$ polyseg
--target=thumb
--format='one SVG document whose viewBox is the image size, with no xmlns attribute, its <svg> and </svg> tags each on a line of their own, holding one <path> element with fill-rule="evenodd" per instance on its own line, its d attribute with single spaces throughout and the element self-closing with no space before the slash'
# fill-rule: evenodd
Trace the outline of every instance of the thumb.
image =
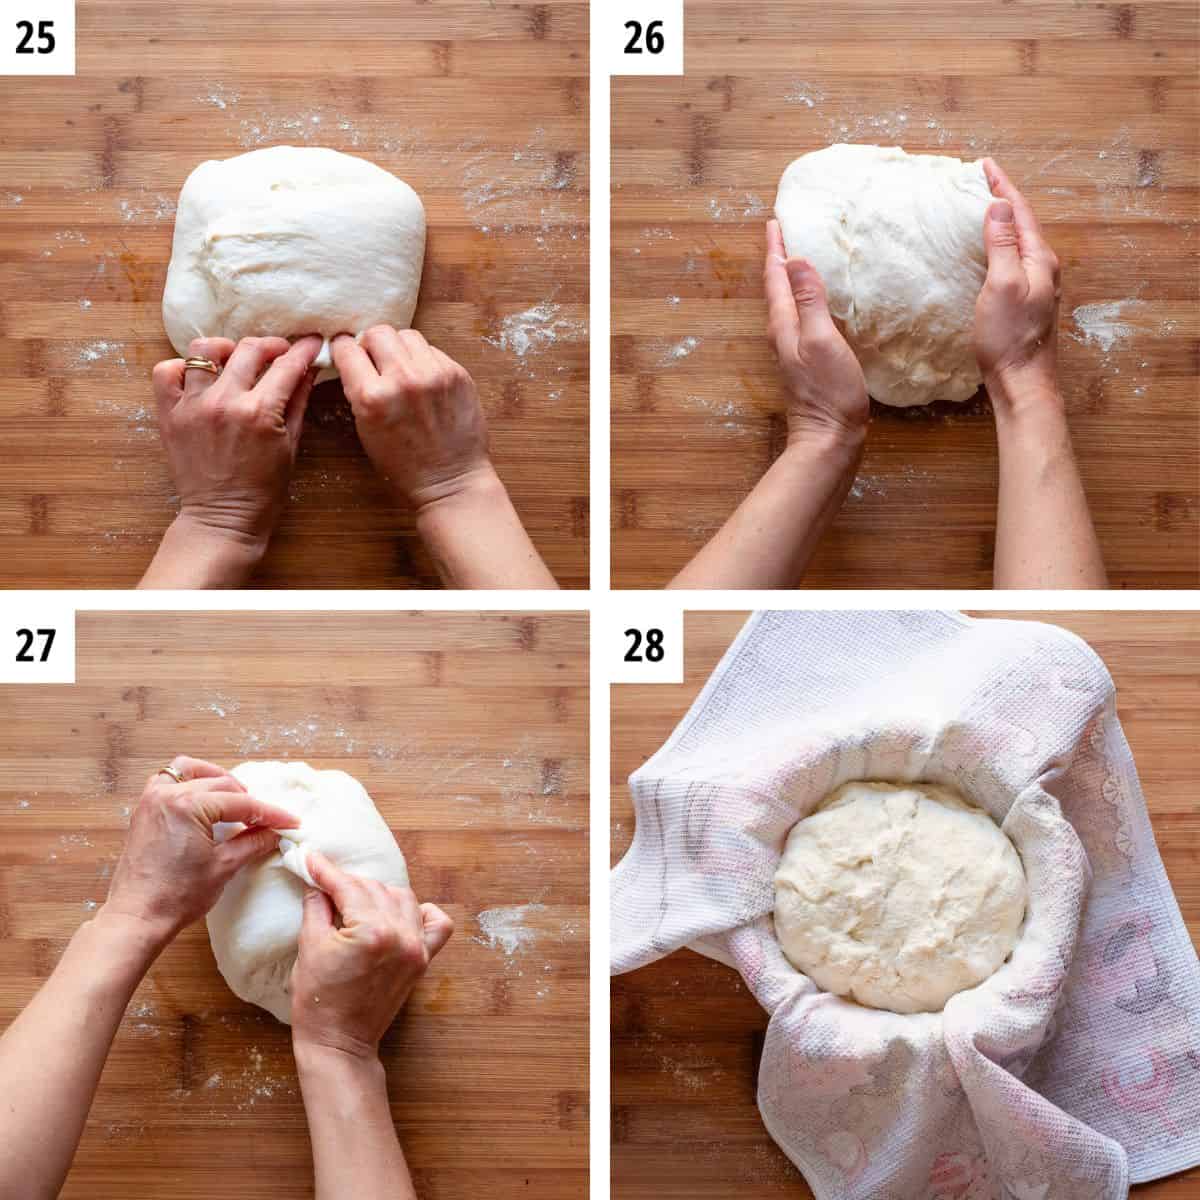
<svg viewBox="0 0 1200 1200">
<path fill-rule="evenodd" d="M 1005 286 L 1024 286 L 1025 278 L 1020 258 L 1019 242 L 1012 204 L 1006 200 L 996 200 L 990 204 L 984 221 L 984 240 L 988 263 L 987 283 Z"/>
<path fill-rule="evenodd" d="M 433 958 L 445 945 L 453 933 L 455 927 L 453 919 L 437 906 L 431 903 L 424 903 L 419 906 L 422 922 L 422 936 L 430 957 Z"/>
<path fill-rule="evenodd" d="M 266 856 L 278 847 L 279 835 L 270 829 L 260 828 L 245 830 L 233 838 L 221 844 L 218 853 L 230 878 L 243 867 Z"/>
<path fill-rule="evenodd" d="M 301 945 L 310 944 L 326 935 L 335 928 L 333 910 L 329 897 L 322 891 L 316 888 L 308 888 L 304 894 L 302 923 L 300 935 Z"/>
<path fill-rule="evenodd" d="M 833 324 L 829 310 L 826 290 L 820 274 L 812 264 L 803 258 L 791 258 L 786 261 L 785 268 L 799 317 L 801 337 Z"/>
</svg>

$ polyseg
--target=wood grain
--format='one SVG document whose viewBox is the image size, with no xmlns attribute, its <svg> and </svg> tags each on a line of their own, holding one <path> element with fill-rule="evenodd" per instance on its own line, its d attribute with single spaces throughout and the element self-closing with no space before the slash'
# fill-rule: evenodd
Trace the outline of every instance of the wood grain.
<svg viewBox="0 0 1200 1200">
<path fill-rule="evenodd" d="M 811 1197 L 811 1191 L 765 1131 L 754 1104 L 766 1016 L 734 971 L 685 949 L 647 967 L 612 979 L 612 1171 L 614 1200 L 719 1197 L 751 1191 L 755 1197 Z M 1102 656 L 1116 683 L 1119 716 L 1134 755 L 1159 848 L 1193 942 L 1200 943 L 1200 811 L 1195 790 L 1194 745 L 1200 722 L 1200 615 L 1193 613 L 1090 612 L 1016 613 L 987 612 L 971 616 L 1040 620 L 1060 625 L 1083 637 Z M 613 862 L 624 854 L 633 836 L 633 811 L 625 781 L 658 748 L 681 719 L 745 621 L 746 613 L 687 613 L 684 685 L 624 685 L 612 688 L 611 797 Z M 1165 1200 L 1191 1200 L 1200 1188 L 1200 1168 L 1134 1189 L 1135 1196 Z"/>
<path fill-rule="evenodd" d="M 157 433 L 148 375 L 155 361 L 171 355 L 159 312 L 179 188 L 195 165 L 275 143 L 318 144 L 369 158 L 411 182 L 425 203 L 430 231 L 416 327 L 474 374 L 491 424 L 494 459 L 538 548 L 564 586 L 587 586 L 587 7 L 583 2 L 430 5 L 419 0 L 349 0 L 332 8 L 311 0 L 78 2 L 78 77 L 0 80 L 0 438 L 0 585 L 121 588 L 137 581 L 174 509 Z M 338 384 L 319 388 L 311 406 L 287 515 L 255 583 L 270 587 L 428 587 L 437 579 L 406 515 L 392 511 L 361 450 Z M 504 320 L 549 303 L 527 349 L 505 337 Z"/>
<path fill-rule="evenodd" d="M 763 231 L 783 169 L 796 155 L 839 141 L 904 145 L 909 151 L 997 158 L 1029 197 L 1065 267 L 1059 367 L 1083 475 L 1112 581 L 1118 587 L 1195 587 L 1200 580 L 1200 299 L 1198 295 L 1198 9 L 1177 0 L 1089 4 L 848 0 L 838 5 L 770 0 L 746 11 L 718 0 L 688 0 L 683 78 L 617 78 L 612 89 L 613 580 L 619 587 L 661 587 L 719 527 L 766 469 L 782 445 L 784 398 L 766 336 L 761 286 Z M 806 575 L 806 584 L 830 587 L 990 587 L 997 478 L 993 421 L 982 394 L 966 404 L 897 411 L 876 404 L 860 478 Z M 1072 314 L 1081 306 L 1120 302 L 1116 337 L 1089 334 Z"/>
<path fill-rule="evenodd" d="M 79 615 L 77 685 L 0 689 L 0 1027 L 6 1027 L 51 971 L 70 935 L 104 897 L 129 814 L 147 774 L 180 751 L 231 765 L 248 758 L 290 757 L 346 770 L 364 782 L 403 847 L 419 898 L 436 900 L 453 915 L 458 928 L 383 1044 L 392 1111 L 423 1200 L 585 1195 L 588 1109 L 587 622 L 580 614 L 86 614 Z M 113 1200 L 142 1196 L 284 1198 L 311 1196 L 311 1156 L 286 1027 L 231 994 L 215 968 L 203 924 L 188 929 L 153 967 L 121 1024 L 64 1197 Z M 529 944 L 510 953 L 489 939 L 478 918 L 486 909 L 528 905 Z"/>
</svg>

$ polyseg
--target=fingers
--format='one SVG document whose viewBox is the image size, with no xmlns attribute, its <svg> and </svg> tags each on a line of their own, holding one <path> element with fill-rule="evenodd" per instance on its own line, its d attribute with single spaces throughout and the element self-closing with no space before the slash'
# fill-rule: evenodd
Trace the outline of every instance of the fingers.
<svg viewBox="0 0 1200 1200">
<path fill-rule="evenodd" d="M 300 828 L 301 820 L 291 813 L 279 807 L 263 803 L 246 794 L 217 793 L 203 794 L 198 797 L 211 824 L 219 822 L 239 822 L 251 827 L 264 827 L 271 830 L 293 830 Z"/>
<path fill-rule="evenodd" d="M 184 359 L 176 358 L 159 362 L 152 370 L 152 385 L 160 426 L 182 397 L 185 379 Z"/>
<path fill-rule="evenodd" d="M 245 830 L 220 845 L 216 851 L 217 859 L 230 877 L 243 867 L 262 858 L 277 849 L 280 836 L 271 829 L 265 828 Z"/>
<path fill-rule="evenodd" d="M 422 925 L 422 936 L 430 958 L 434 957 L 446 944 L 454 932 L 454 921 L 449 915 L 432 903 L 421 903 L 420 910 Z"/>
<path fill-rule="evenodd" d="M 1012 212 L 1019 254 L 1026 271 L 1030 290 L 1037 295 L 1057 294 L 1060 275 L 1059 262 L 1043 233 L 1031 205 L 994 160 L 988 158 L 983 160 L 983 169 L 993 194 L 1010 204 Z M 987 226 L 985 222 L 985 242 L 987 234 Z"/>
<path fill-rule="evenodd" d="M 430 347 L 422 335 L 414 330 L 398 331 L 389 325 L 377 325 L 367 330 L 362 337 L 362 343 L 380 373 L 401 369 L 429 353 Z"/>
<path fill-rule="evenodd" d="M 778 220 L 772 220 L 767 223 L 766 256 L 764 271 L 764 288 L 768 310 L 768 336 L 778 354 L 786 344 L 793 344 L 799 333 L 799 316 L 785 264 L 786 258 L 781 229 Z"/>
<path fill-rule="evenodd" d="M 344 913 L 351 908 L 361 883 L 355 877 L 342 871 L 320 852 L 313 850 L 308 853 L 307 862 L 309 873 L 319 888 L 330 895 L 338 912 Z"/>
<path fill-rule="evenodd" d="M 339 335 L 331 342 L 331 352 L 334 363 L 341 375 L 344 391 L 348 398 L 359 397 L 365 394 L 370 385 L 379 379 L 379 374 L 367 352 L 349 335 Z"/>
<path fill-rule="evenodd" d="M 285 424 L 290 442 L 293 448 L 298 445 L 306 411 L 316 381 L 317 373 L 316 368 L 310 368 L 302 379 L 289 400 L 284 415 Z"/>
<path fill-rule="evenodd" d="M 223 374 L 232 378 L 235 383 L 245 390 L 251 390 L 270 364 L 287 353 L 291 347 L 286 339 L 281 337 L 244 338 L 239 342 L 226 363 Z"/>
<path fill-rule="evenodd" d="M 226 338 L 198 338 L 189 343 L 187 356 L 208 359 L 220 369 L 224 369 L 235 349 L 235 342 Z M 202 368 L 195 367 L 186 369 L 183 387 L 183 398 L 192 398 L 202 393 L 215 382 L 218 376 Z"/>
<path fill-rule="evenodd" d="M 323 344 L 323 340 L 317 335 L 307 335 L 297 341 L 284 353 L 273 360 L 253 390 L 266 402 L 276 407 L 282 413 L 297 390 L 305 380 Z"/>
<path fill-rule="evenodd" d="M 300 937 L 301 944 L 310 944 L 326 936 L 335 929 L 334 908 L 325 892 L 317 888 L 308 888 L 304 894 L 302 923 Z"/>
<path fill-rule="evenodd" d="M 984 242 L 987 255 L 987 284 L 1016 297 L 1023 297 L 1029 287 L 1022 259 L 1012 203 L 1005 199 L 995 201 L 989 206 L 984 223 Z"/>
<path fill-rule="evenodd" d="M 220 778 L 228 775 L 225 768 L 213 763 L 183 755 L 177 755 L 171 761 L 169 765 L 173 771 L 177 773 L 183 782 L 204 778 Z M 160 771 L 151 776 L 152 780 L 160 775 L 167 779 L 171 778 Z M 244 790 L 241 784 L 234 780 L 234 790 Z"/>
</svg>

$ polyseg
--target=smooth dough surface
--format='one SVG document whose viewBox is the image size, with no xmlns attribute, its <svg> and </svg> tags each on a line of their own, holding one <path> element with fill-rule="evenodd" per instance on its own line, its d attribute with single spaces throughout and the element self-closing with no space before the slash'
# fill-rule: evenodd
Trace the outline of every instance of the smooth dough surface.
<svg viewBox="0 0 1200 1200">
<path fill-rule="evenodd" d="M 235 995 L 269 1010 L 279 1021 L 290 1024 L 290 978 L 297 951 L 306 886 L 314 886 L 306 864 L 309 849 L 318 849 L 340 868 L 396 886 L 408 885 L 405 858 L 365 789 L 351 776 L 339 770 L 316 770 L 304 762 L 244 762 L 231 772 L 256 799 L 279 806 L 301 818 L 300 829 L 286 832 L 278 852 L 238 873 L 226 886 L 207 918 L 210 941 L 220 971 Z M 215 833 L 222 841 L 245 828 L 239 824 L 218 824 Z"/>
<path fill-rule="evenodd" d="M 788 961 L 824 990 L 871 1007 L 904 1013 L 940 1011 L 951 996 L 984 980 L 1003 964 L 1016 944 L 1026 908 L 1026 879 L 1014 844 L 988 814 L 948 788 L 930 784 L 851 782 L 837 789 L 791 829 L 775 878 L 775 931 Z"/>
<path fill-rule="evenodd" d="M 179 199 L 172 253 L 162 305 L 166 331 L 178 354 L 186 355 L 188 344 L 197 337 L 296 336 L 317 333 L 326 339 L 317 362 L 325 379 L 335 377 L 328 340 L 339 333 L 360 334 L 379 322 L 409 328 L 417 300 L 425 248 L 425 218 L 422 203 L 410 186 L 370 161 L 321 147 L 276 146 L 198 165 L 185 182 Z"/>
<path fill-rule="evenodd" d="M 931 155 L 911 155 L 898 147 L 838 144 L 804 155 L 790 164 L 781 180 L 775 206 L 788 255 L 807 258 L 823 276 L 831 309 L 862 366 L 870 395 L 883 404 L 902 407 L 942 400 L 965 401 L 980 387 L 981 377 L 972 348 L 973 307 L 987 272 L 982 224 L 992 197 L 981 163 Z"/>
</svg>

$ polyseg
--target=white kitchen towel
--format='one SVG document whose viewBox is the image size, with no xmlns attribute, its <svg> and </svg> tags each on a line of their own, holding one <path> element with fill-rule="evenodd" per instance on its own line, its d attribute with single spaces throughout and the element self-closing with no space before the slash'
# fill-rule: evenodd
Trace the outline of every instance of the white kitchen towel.
<svg viewBox="0 0 1200 1200">
<path fill-rule="evenodd" d="M 968 619 L 958 613 L 763 612 L 751 618 L 667 743 L 630 778 L 637 820 L 633 845 L 612 873 L 612 971 L 629 971 L 688 945 L 737 969 L 770 1016 L 759 1073 L 758 1104 L 767 1128 L 823 1200 L 1112 1200 L 1136 1183 L 1200 1164 L 1200 969 L 1156 848 L 1132 759 L 1117 718 L 1112 681 L 1098 657 L 1074 634 L 1036 622 Z M 782 956 L 772 928 L 773 877 L 789 828 L 836 786 L 851 779 L 928 780 L 952 785 L 993 814 L 1020 850 L 1031 894 L 1025 925 L 1011 959 L 984 984 L 953 997 L 941 1013 L 902 1015 L 869 1009 L 820 991 Z"/>
</svg>

